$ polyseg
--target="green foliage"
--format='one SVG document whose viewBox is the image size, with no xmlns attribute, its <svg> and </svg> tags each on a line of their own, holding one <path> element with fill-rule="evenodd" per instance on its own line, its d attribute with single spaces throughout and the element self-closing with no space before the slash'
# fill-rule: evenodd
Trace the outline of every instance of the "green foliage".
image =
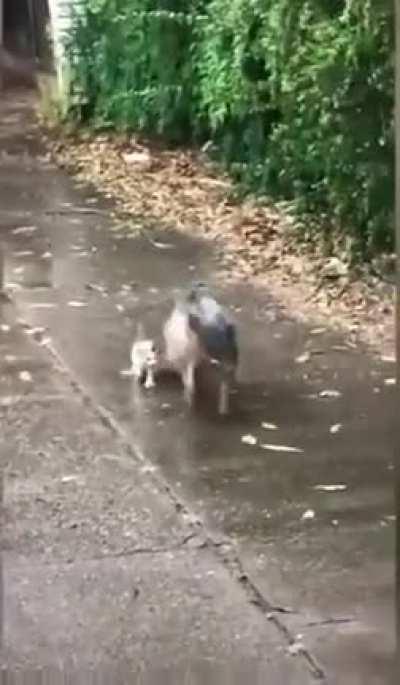
<svg viewBox="0 0 400 685">
<path fill-rule="evenodd" d="M 82 118 L 90 119 L 96 126 L 144 130 L 166 135 L 178 141 L 188 135 L 194 118 L 192 90 L 192 14 L 190 4 L 184 0 L 88 0 L 85 10 L 76 15 L 71 39 L 68 47 L 73 65 L 73 99 Z"/>
<path fill-rule="evenodd" d="M 96 125 L 145 130 L 160 133 L 177 142 L 201 135 L 212 137 L 220 157 L 246 187 L 295 201 L 300 210 L 331 216 L 331 229 L 349 235 L 357 248 L 367 253 L 392 248 L 394 152 L 392 116 L 393 102 L 393 3 L 377 0 L 89 0 L 83 15 L 77 21 L 71 44 L 74 57 L 74 92 L 80 93 L 78 114 L 91 120 Z"/>
</svg>

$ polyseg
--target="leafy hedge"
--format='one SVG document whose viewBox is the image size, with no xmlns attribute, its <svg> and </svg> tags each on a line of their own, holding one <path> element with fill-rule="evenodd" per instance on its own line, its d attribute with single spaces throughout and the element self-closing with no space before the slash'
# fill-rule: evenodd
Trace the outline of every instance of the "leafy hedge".
<svg viewBox="0 0 400 685">
<path fill-rule="evenodd" d="M 193 73 L 191 56 L 194 42 L 193 27 L 196 14 L 191 11 L 191 3 L 186 0 L 87 0 L 84 10 L 80 10 L 75 19 L 74 28 L 67 48 L 71 54 L 73 103 L 78 99 L 80 117 L 90 121 L 97 126 L 145 130 L 165 135 L 175 140 L 180 140 L 182 130 L 188 132 L 196 118 L 194 101 L 192 95 Z M 71 107 L 71 115 L 76 114 L 76 107 Z"/>
<path fill-rule="evenodd" d="M 347 234 L 365 254 L 393 247 L 394 153 L 392 117 L 394 81 L 393 56 L 393 3 L 383 0 L 88 0 L 83 14 L 77 19 L 70 48 L 74 53 L 73 91 L 81 93 L 78 115 L 96 125 L 156 132 L 176 142 L 212 138 L 220 156 L 244 185 L 267 194 L 296 201 L 298 209 L 330 217 L 330 227 Z"/>
</svg>

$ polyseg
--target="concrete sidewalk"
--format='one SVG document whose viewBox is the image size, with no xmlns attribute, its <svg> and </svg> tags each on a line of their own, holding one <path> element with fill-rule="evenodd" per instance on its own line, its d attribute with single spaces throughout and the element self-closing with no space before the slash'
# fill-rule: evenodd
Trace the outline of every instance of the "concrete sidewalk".
<svg viewBox="0 0 400 685">
<path fill-rule="evenodd" d="M 1 620 L 2 636 L 1 665 L 6 682 L 32 682 L 32 677 L 40 678 L 40 668 L 52 682 L 63 682 L 58 668 L 70 672 L 70 682 L 131 682 L 129 674 L 141 675 L 142 683 L 241 682 L 302 685 L 313 681 L 305 657 L 289 655 L 289 640 L 251 603 L 240 584 L 209 547 L 201 527 L 179 505 L 154 475 L 154 468 L 135 451 L 72 383 L 68 372 L 40 343 L 40 333 L 29 337 L 12 304 L 0 304 L 0 453 L 2 472 L 2 590 Z M 21 188 L 21 196 L 8 206 L 18 219 L 24 192 Z M 7 181 L 0 188 L 3 200 Z"/>
<path fill-rule="evenodd" d="M 12 671 L 18 668 L 28 678 L 34 669 L 63 666 L 87 681 L 87 673 L 91 668 L 116 682 L 130 672 L 147 675 L 143 682 L 205 682 L 208 677 L 215 682 L 242 682 L 246 672 L 255 683 L 300 684 L 312 682 L 303 658 L 288 655 L 286 638 L 248 601 L 244 591 L 205 543 L 201 531 L 184 511 L 177 512 L 174 501 L 153 477 L 151 465 L 139 459 L 71 385 L 67 376 L 38 345 L 28 340 L 15 323 L 13 307 L 4 305 L 0 312 L 0 387 L 2 490 L 2 563 L 3 581 L 1 666 Z M 184 680 L 185 674 L 192 674 L 193 680 Z"/>
<path fill-rule="evenodd" d="M 114 667 L 146 670 L 149 682 L 206 682 L 300 684 L 318 679 L 333 685 L 386 685 L 391 679 L 394 646 L 393 599 L 393 469 L 391 412 L 395 389 L 384 381 L 394 373 L 390 362 L 376 360 L 362 347 L 349 347 L 337 332 L 298 325 L 265 294 L 250 287 L 220 288 L 220 295 L 237 312 L 242 336 L 241 381 L 232 417 L 221 423 L 208 410 L 188 415 L 178 388 L 162 387 L 135 400 L 130 383 L 118 373 L 127 363 L 135 320 L 141 319 L 155 333 L 175 287 L 198 277 L 213 281 L 217 270 L 215 255 L 202 243 L 172 235 L 173 250 L 159 251 L 149 241 L 113 231 L 109 204 L 86 189 L 79 189 L 47 158 L 32 119 L 29 102 L 13 100 L 0 105 L 0 231 L 6 247 L 6 279 L 14 284 L 13 305 L 2 306 L 2 454 L 5 466 L 3 548 L 4 599 L 4 662 L 11 668 L 66 664 L 72 669 L 91 667 L 110 668 L 109 682 L 119 682 Z M 301 453 L 276 453 L 241 442 L 243 434 L 254 433 L 261 442 L 300 446 Z M 345 491 L 321 492 L 316 485 L 344 483 Z M 293 360 L 305 350 L 312 351 L 306 367 Z M 271 435 L 260 425 L 269 420 L 279 428 Z M 22 316 L 32 340 L 14 322 Z M 301 519 L 307 508 L 315 512 L 314 520 Z M 325 389 L 336 391 L 337 397 L 320 397 Z M 335 423 L 344 428 L 335 435 L 329 429 Z M 51 337 L 43 347 L 32 339 Z"/>
</svg>

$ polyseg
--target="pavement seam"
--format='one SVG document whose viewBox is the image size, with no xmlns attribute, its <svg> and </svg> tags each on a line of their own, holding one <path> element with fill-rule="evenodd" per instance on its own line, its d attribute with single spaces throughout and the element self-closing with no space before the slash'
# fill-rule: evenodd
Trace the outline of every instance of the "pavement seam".
<svg viewBox="0 0 400 685">
<path fill-rule="evenodd" d="M 65 394 L 54 394 L 48 395 L 28 394 L 23 395 L 13 395 L 0 397 L 0 410 L 8 409 L 22 404 L 32 405 L 36 406 L 39 404 L 48 404 L 49 402 L 60 401 L 64 401 L 69 397 Z"/>
<path fill-rule="evenodd" d="M 248 602 L 261 612 L 265 619 L 272 623 L 285 641 L 289 646 L 296 644 L 296 638 L 281 619 L 278 616 L 280 612 L 264 596 L 244 570 L 242 563 L 238 555 L 232 551 L 221 553 L 221 549 L 224 545 L 219 541 L 214 540 L 203 520 L 191 510 L 182 497 L 178 496 L 172 487 L 160 474 L 148 473 L 151 479 L 167 495 L 178 514 L 190 516 L 190 522 L 184 522 L 194 531 L 181 547 L 196 535 L 196 531 L 203 533 L 204 543 L 198 546 L 196 550 L 207 549 L 213 551 L 217 559 L 228 571 L 233 581 L 241 587 Z M 94 399 L 90 391 L 80 381 L 50 340 L 42 346 L 53 358 L 71 388 L 98 417 L 101 423 L 117 437 L 121 445 L 135 461 L 152 467 L 152 462 L 146 456 L 139 446 L 130 439 L 121 425 L 114 417 L 112 413 Z M 320 682 L 326 682 L 326 674 L 314 656 L 305 648 L 300 648 L 298 653 L 312 677 Z M 233 550 L 234 546 L 231 540 L 225 539 L 229 549 Z"/>
<path fill-rule="evenodd" d="M 139 555 L 164 555 L 173 552 L 180 552 L 184 548 L 188 541 L 196 536 L 192 534 L 186 536 L 179 542 L 172 546 L 139 547 L 132 549 L 122 550 L 118 552 L 95 555 L 86 558 L 78 557 L 52 557 L 51 560 L 45 558 L 41 559 L 38 557 L 32 562 L 31 556 L 27 562 L 24 557 L 14 557 L 20 566 L 25 566 L 49 567 L 55 564 L 60 564 L 71 565 L 78 561 L 81 563 L 100 562 L 114 559 L 127 558 Z M 194 553 L 205 548 L 200 545 L 189 550 Z"/>
</svg>

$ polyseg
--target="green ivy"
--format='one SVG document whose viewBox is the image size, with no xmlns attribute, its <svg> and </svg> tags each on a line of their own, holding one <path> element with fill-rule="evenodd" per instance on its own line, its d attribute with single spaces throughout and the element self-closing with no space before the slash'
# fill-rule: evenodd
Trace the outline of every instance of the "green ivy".
<svg viewBox="0 0 400 685">
<path fill-rule="evenodd" d="M 348 236 L 364 255 L 393 248 L 394 150 L 392 114 L 394 82 L 393 55 L 393 3 L 383 0 L 88 0 L 84 13 L 77 17 L 69 48 L 73 64 L 71 112 L 97 126 L 148 131 L 178 142 L 211 137 L 218 155 L 246 188 L 294 201 L 302 211 L 331 216 L 330 231 Z"/>
<path fill-rule="evenodd" d="M 192 92 L 193 80 L 191 55 L 193 40 L 193 13 L 189 3 L 182 0 L 158 1 L 144 0 L 90 0 L 83 11 L 75 16 L 74 27 L 67 49 L 70 53 L 73 66 L 71 100 L 74 104 L 72 115 L 88 120 L 97 127 L 114 127 L 120 130 L 137 129 L 165 135 L 174 140 L 181 140 L 189 137 L 194 117 Z"/>
</svg>

